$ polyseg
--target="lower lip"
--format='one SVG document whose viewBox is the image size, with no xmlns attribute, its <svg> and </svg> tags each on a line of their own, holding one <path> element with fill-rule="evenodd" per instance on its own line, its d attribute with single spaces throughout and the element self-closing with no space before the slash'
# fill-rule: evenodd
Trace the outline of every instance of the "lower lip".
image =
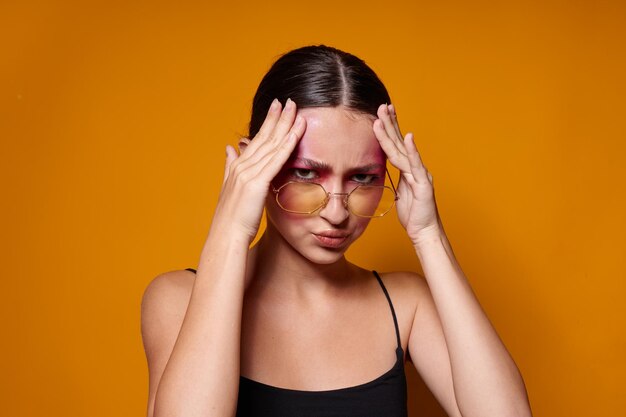
<svg viewBox="0 0 626 417">
<path fill-rule="evenodd" d="M 340 247 L 347 241 L 348 237 L 330 237 L 318 235 L 314 234 L 315 238 L 322 244 L 322 246 L 334 248 L 336 248 Z"/>
</svg>

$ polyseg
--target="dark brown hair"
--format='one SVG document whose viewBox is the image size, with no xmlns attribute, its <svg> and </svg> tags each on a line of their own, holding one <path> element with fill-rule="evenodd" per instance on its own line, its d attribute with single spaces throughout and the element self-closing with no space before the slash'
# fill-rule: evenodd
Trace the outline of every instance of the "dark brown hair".
<svg viewBox="0 0 626 417">
<path fill-rule="evenodd" d="M 311 45 L 292 50 L 282 55 L 271 67 L 260 83 L 253 100 L 248 138 L 253 138 L 259 130 L 275 97 L 284 105 L 288 97 L 300 108 L 315 107 L 333 107 L 342 105 L 356 112 L 377 116 L 377 110 L 380 104 L 392 102 L 384 85 L 372 69 L 361 59 L 349 53 L 324 45 Z"/>
</svg>

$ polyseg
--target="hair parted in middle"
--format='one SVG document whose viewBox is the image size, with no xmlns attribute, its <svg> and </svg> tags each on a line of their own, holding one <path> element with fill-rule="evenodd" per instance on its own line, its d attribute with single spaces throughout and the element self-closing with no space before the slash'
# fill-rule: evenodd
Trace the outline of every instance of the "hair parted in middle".
<svg viewBox="0 0 626 417">
<path fill-rule="evenodd" d="M 351 54 L 326 45 L 311 45 L 292 50 L 280 56 L 274 63 L 260 82 L 253 100 L 248 132 L 248 138 L 252 139 L 258 133 L 273 99 L 277 98 L 284 106 L 288 97 L 294 101 L 298 108 L 317 107 L 334 107 L 342 105 L 355 112 L 367 114 L 377 117 L 377 109 L 382 104 L 391 102 L 387 89 L 372 69 L 361 59 Z"/>
</svg>

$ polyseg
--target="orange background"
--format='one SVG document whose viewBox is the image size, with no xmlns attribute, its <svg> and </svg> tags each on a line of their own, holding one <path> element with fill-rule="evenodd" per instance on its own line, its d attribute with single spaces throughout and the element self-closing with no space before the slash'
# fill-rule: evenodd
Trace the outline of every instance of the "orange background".
<svg viewBox="0 0 626 417">
<path fill-rule="evenodd" d="M 252 97 L 263 74 L 279 54 L 303 45 L 324 43 L 354 53 L 367 61 L 385 82 L 396 105 L 403 131 L 413 131 L 424 161 L 433 174 L 440 212 L 456 253 L 479 298 L 524 375 L 535 416 L 624 416 L 625 330 L 625 144 L 626 7 L 622 1 L 414 2 L 249 2 L 134 2 L 120 1 L 28 2 L 6 1 L 0 5 L 0 115 L 2 203 L 3 327 L 2 415 L 13 416 L 144 416 L 147 396 L 147 369 L 140 336 L 140 300 L 147 283 L 160 272 L 196 266 L 221 182 L 225 146 L 246 130 Z M 417 260 L 394 215 L 375 222 L 348 255 L 354 262 L 381 270 L 417 268 Z M 410 369 L 410 405 L 413 415 L 441 415 Z"/>
</svg>

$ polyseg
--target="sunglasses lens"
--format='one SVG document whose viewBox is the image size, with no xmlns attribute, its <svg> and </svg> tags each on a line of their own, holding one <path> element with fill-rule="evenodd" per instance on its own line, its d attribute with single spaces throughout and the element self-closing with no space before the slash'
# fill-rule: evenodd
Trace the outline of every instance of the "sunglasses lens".
<svg viewBox="0 0 626 417">
<path fill-rule="evenodd" d="M 386 214 L 393 206 L 395 202 L 395 193 L 389 187 L 383 186 L 359 186 L 349 195 L 348 204 L 351 212 L 358 216 L 369 217 L 377 217 Z"/>
<path fill-rule="evenodd" d="M 295 213 L 308 214 L 313 213 L 324 205 L 327 195 L 324 189 L 320 184 L 301 182 L 292 182 L 284 185 L 277 194 L 277 202 L 284 210 Z M 395 194 L 392 189 L 386 186 L 359 186 L 350 193 L 348 200 L 348 208 L 354 215 L 365 217 L 378 217 L 387 213 L 395 205 Z"/>
<path fill-rule="evenodd" d="M 277 196 L 277 201 L 282 208 L 288 211 L 298 213 L 311 213 L 323 205 L 326 195 L 324 189 L 318 184 L 293 182 L 283 186 Z"/>
</svg>

